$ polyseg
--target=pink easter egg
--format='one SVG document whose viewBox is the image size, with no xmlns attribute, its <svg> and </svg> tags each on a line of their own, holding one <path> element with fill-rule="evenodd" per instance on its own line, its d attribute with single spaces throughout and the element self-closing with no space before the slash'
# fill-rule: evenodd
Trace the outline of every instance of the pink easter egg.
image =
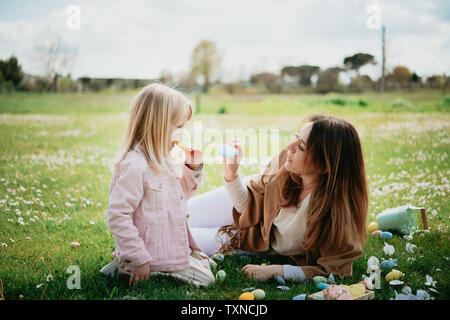
<svg viewBox="0 0 450 320">
<path fill-rule="evenodd" d="M 382 232 L 381 230 L 376 230 L 372 232 L 371 235 L 374 236 L 380 236 Z"/>
</svg>

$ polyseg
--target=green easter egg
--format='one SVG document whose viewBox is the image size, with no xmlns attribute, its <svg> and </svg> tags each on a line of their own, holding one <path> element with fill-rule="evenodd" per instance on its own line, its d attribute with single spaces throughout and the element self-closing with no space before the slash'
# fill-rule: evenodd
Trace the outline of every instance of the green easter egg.
<svg viewBox="0 0 450 320">
<path fill-rule="evenodd" d="M 312 278 L 314 279 L 313 280 L 316 285 L 320 283 L 327 283 L 328 280 L 324 277 L 320 276 L 316 276 Z"/>
<path fill-rule="evenodd" d="M 225 280 L 226 276 L 226 272 L 223 270 L 219 270 L 216 274 L 216 280 L 221 281 L 219 282 L 223 282 Z"/>
<path fill-rule="evenodd" d="M 263 300 L 265 298 L 265 294 L 264 290 L 260 289 L 256 289 L 251 292 L 255 297 L 255 300 Z"/>
</svg>

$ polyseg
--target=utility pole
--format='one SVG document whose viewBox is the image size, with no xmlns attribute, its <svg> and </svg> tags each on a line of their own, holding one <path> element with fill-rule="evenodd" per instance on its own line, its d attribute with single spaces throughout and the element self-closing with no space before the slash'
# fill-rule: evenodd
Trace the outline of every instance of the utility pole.
<svg viewBox="0 0 450 320">
<path fill-rule="evenodd" d="M 384 92 L 385 73 L 385 33 L 386 27 L 384 26 L 382 26 L 382 63 L 381 78 L 380 93 L 383 94 Z"/>
</svg>

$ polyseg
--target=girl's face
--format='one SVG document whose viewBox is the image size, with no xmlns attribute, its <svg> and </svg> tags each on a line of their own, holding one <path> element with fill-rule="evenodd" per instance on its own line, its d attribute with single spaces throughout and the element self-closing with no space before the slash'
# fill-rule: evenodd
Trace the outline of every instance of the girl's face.
<svg viewBox="0 0 450 320">
<path fill-rule="evenodd" d="M 285 163 L 285 167 L 288 171 L 298 175 L 308 175 L 314 173 L 305 165 L 305 161 L 307 153 L 307 143 L 310 131 L 312 127 L 312 123 L 309 123 L 303 127 L 296 136 L 296 140 L 286 146 L 287 151 L 287 158 Z"/>
<path fill-rule="evenodd" d="M 169 136 L 171 137 L 169 143 L 169 150 L 171 150 L 174 146 L 174 142 L 172 141 L 178 140 L 178 141 L 182 140 L 184 133 L 183 127 L 187 121 L 183 120 L 181 120 L 181 121 L 175 124 L 171 124 L 169 130 Z"/>
</svg>

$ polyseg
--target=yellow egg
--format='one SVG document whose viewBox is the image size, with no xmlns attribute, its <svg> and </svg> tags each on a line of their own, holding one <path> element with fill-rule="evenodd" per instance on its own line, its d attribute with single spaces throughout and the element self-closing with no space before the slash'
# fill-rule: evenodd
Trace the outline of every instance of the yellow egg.
<svg viewBox="0 0 450 320">
<path fill-rule="evenodd" d="M 253 293 L 249 292 L 245 292 L 243 293 L 239 296 L 238 300 L 255 300 L 255 297 Z"/>
<path fill-rule="evenodd" d="M 378 223 L 376 222 L 373 222 L 369 223 L 369 224 L 367 228 L 369 232 L 370 233 L 371 233 L 378 229 Z"/>
<path fill-rule="evenodd" d="M 361 283 L 357 283 L 349 286 L 344 286 L 347 291 L 351 294 L 353 299 L 360 296 L 364 295 L 366 290 L 365 286 Z"/>
<path fill-rule="evenodd" d="M 401 271 L 394 269 L 386 275 L 385 278 L 386 281 L 389 282 L 393 280 L 398 280 L 402 278 L 404 274 Z"/>
</svg>

